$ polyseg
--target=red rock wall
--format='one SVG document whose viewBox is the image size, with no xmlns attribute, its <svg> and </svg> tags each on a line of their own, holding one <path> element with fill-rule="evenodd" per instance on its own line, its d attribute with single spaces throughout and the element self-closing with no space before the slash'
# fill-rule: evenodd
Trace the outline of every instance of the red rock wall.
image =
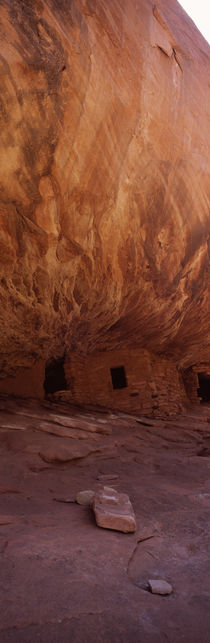
<svg viewBox="0 0 210 643">
<path fill-rule="evenodd" d="M 37 362 L 29 368 L 18 368 L 12 377 L 6 378 L 0 381 L 0 393 L 22 397 L 28 398 L 26 397 L 38 398 L 42 399 L 45 394 L 44 388 L 45 370 L 45 362 L 41 361 Z"/>
<path fill-rule="evenodd" d="M 210 360 L 209 289 L 209 214 L 210 208 L 209 47 L 176 0 L 159 0 L 157 7 L 152 0 L 0 0 L 0 33 L 1 47 L 0 70 L 0 302 L 1 374 L 8 378 L 34 362 L 62 356 L 66 350 L 87 353 L 140 347 L 152 353 L 163 354 L 184 369 Z M 24 377 L 21 385 L 23 395 L 28 385 Z"/>
<path fill-rule="evenodd" d="M 178 412 L 188 403 L 182 377 L 172 362 L 155 356 L 144 350 L 125 350 L 97 353 L 85 357 L 74 353 L 66 360 L 65 367 L 66 380 L 71 392 L 71 398 L 75 403 L 90 404 L 96 404 L 130 412 L 141 412 L 155 415 Z M 127 382 L 127 387 L 113 390 L 112 379 L 109 369 L 124 366 Z"/>
</svg>

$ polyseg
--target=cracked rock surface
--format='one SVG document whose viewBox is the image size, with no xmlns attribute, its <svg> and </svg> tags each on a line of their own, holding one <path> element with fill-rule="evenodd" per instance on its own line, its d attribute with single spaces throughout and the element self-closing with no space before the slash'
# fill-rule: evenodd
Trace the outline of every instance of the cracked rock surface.
<svg viewBox="0 0 210 643">
<path fill-rule="evenodd" d="M 26 402 L 1 398 L 0 408 L 0 505 L 1 609 L 0 638 L 2 643 L 33 643 L 37 640 L 41 643 L 92 643 L 93 639 L 99 643 L 162 643 L 166 641 L 173 643 L 209 643 L 210 617 L 209 610 L 210 590 L 207 570 L 209 565 L 210 491 L 209 473 L 210 463 L 209 454 L 200 458 L 199 452 L 210 436 L 210 408 L 204 405 L 178 417 L 154 420 L 140 425 L 136 416 L 104 411 L 83 409 L 60 404 Z M 105 484 L 112 484 L 120 494 L 128 494 L 135 512 L 137 528 L 135 533 L 125 534 L 111 530 L 97 528 L 91 508 L 75 503 L 76 494 L 82 489 L 90 489 L 97 494 Z M 95 427 L 92 446 L 87 430 L 87 452 L 78 453 L 79 445 L 85 444 L 86 440 L 62 435 L 66 417 L 80 431 L 79 426 Z M 67 451 L 78 454 L 73 459 L 44 461 L 40 456 L 46 446 L 46 441 L 57 441 L 57 451 L 65 443 Z M 173 586 L 173 593 L 165 598 L 148 592 L 148 579 L 164 579 Z M 102 416 L 108 430 L 106 435 L 96 432 Z M 58 432 L 49 434 L 49 425 Z M 47 423 L 46 434 L 43 430 L 43 421 Z"/>
</svg>

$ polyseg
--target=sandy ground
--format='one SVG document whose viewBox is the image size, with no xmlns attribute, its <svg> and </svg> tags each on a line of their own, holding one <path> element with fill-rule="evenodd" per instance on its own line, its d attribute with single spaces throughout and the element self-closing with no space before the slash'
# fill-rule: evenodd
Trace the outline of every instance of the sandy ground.
<svg viewBox="0 0 210 643">
<path fill-rule="evenodd" d="M 193 409 L 183 416 L 156 420 L 96 409 L 82 410 L 60 404 L 40 403 L 34 401 L 8 400 L 2 398 L 0 404 L 0 450 L 1 454 L 0 507 L 1 602 L 0 643 L 93 643 L 210 643 L 210 423 L 210 407 L 205 405 Z M 74 503 L 76 492 L 85 489 L 99 490 L 104 483 L 128 494 L 136 514 L 137 530 L 133 535 L 97 528 L 91 508 Z M 163 579 L 172 584 L 174 592 L 169 596 L 154 595 L 148 591 L 148 579 Z"/>
</svg>

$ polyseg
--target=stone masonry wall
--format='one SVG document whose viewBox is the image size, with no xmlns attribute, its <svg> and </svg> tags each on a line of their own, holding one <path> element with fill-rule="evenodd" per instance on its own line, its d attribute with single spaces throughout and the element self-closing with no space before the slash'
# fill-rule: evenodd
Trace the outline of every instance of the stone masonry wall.
<svg viewBox="0 0 210 643">
<path fill-rule="evenodd" d="M 160 358 L 144 350 L 129 349 L 131 350 L 119 350 L 108 352 L 100 352 L 86 356 L 74 353 L 66 359 L 65 368 L 65 374 L 68 387 L 71 391 L 71 398 L 73 402 L 84 404 L 96 404 L 130 412 L 140 412 L 156 415 L 179 412 L 188 402 L 182 378 L 174 364 L 168 360 Z M 119 389 L 113 389 L 110 369 L 120 367 L 124 367 L 128 387 Z"/>
<path fill-rule="evenodd" d="M 192 403 L 195 404 L 199 404 L 199 399 L 198 395 L 197 390 L 199 387 L 198 375 L 196 371 L 194 371 L 192 367 L 188 369 L 184 370 L 182 375 L 186 392 L 187 396 Z"/>
</svg>

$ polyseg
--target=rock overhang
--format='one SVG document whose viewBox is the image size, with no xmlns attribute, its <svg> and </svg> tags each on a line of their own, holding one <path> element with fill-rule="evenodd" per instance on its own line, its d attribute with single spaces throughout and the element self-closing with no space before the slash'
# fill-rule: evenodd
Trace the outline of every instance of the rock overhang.
<svg viewBox="0 0 210 643">
<path fill-rule="evenodd" d="M 3 1 L 1 8 L 2 36 L 1 81 L 2 85 L 0 178 L 1 184 L 1 305 L 2 375 L 9 376 L 41 359 L 62 356 L 66 350 L 86 353 L 121 348 L 143 348 L 173 360 L 183 368 L 208 363 L 210 356 L 209 293 L 209 205 L 210 201 L 209 160 L 209 47 L 177 2 L 161 0 L 156 7 L 152 2 L 124 3 L 78 1 L 68 4 L 51 0 L 32 3 Z"/>
</svg>

